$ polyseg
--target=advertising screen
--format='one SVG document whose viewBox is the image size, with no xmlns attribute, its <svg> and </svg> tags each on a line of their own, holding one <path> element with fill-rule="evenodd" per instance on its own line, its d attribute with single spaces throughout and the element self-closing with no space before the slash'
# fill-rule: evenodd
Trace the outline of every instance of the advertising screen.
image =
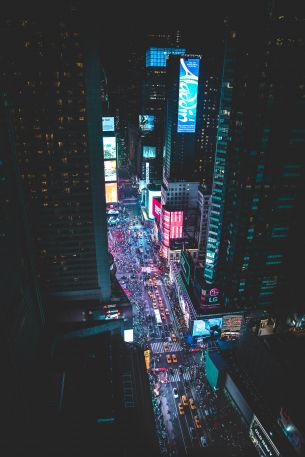
<svg viewBox="0 0 305 457">
<path fill-rule="evenodd" d="M 258 452 L 258 455 L 266 457 L 273 457 L 280 456 L 280 453 L 271 439 L 267 430 L 263 426 L 256 416 L 257 415 L 253 415 L 252 423 L 250 424 L 249 435 L 252 441 Z"/>
<path fill-rule="evenodd" d="M 150 132 L 154 130 L 155 116 L 153 115 L 139 115 L 139 126 L 142 131 L 145 132 L 145 131 Z"/>
<path fill-rule="evenodd" d="M 152 159 L 156 158 L 156 147 L 154 146 L 143 146 L 143 158 L 152 158 Z"/>
<path fill-rule="evenodd" d="M 196 128 L 197 95 L 198 91 L 199 59 L 197 58 L 180 58 L 179 98 L 178 103 L 178 116 L 177 133 L 194 133 Z"/>
<path fill-rule="evenodd" d="M 105 132 L 109 132 L 107 131 L 113 132 L 114 130 L 114 117 L 102 117 L 102 130 Z"/>
<path fill-rule="evenodd" d="M 243 316 L 241 315 L 225 315 L 223 316 L 222 329 L 222 334 L 227 333 L 235 333 L 240 332 L 241 327 L 243 320 Z"/>
<path fill-rule="evenodd" d="M 109 161 L 104 161 L 105 173 L 105 181 L 116 181 L 117 177 L 116 170 L 116 160 L 107 160 Z"/>
<path fill-rule="evenodd" d="M 132 342 L 134 341 L 133 336 L 133 329 L 124 329 L 124 341 L 127 342 Z"/>
<path fill-rule="evenodd" d="M 186 282 L 189 286 L 190 276 L 190 265 L 186 257 L 185 252 L 182 251 L 181 253 L 180 260 L 180 264 L 181 270 L 185 279 Z"/>
<path fill-rule="evenodd" d="M 161 202 L 157 199 L 154 196 L 152 199 L 152 213 L 155 218 L 160 221 L 161 215 Z"/>
<path fill-rule="evenodd" d="M 153 198 L 156 197 L 161 197 L 161 189 L 160 191 L 156 191 L 148 190 L 148 217 L 152 219 L 154 217 L 153 210 Z"/>
<path fill-rule="evenodd" d="M 286 436 L 292 446 L 299 455 L 304 455 L 305 451 L 305 438 L 296 427 L 293 423 L 290 417 L 285 409 L 281 408 L 279 417 L 278 422 L 283 432 Z"/>
<path fill-rule="evenodd" d="M 116 138 L 114 137 L 103 137 L 103 145 L 104 155 L 104 159 L 116 159 Z"/>
<path fill-rule="evenodd" d="M 105 187 L 106 203 L 114 203 L 118 201 L 117 190 L 117 183 L 115 182 L 111 183 L 105 183 Z M 117 213 L 118 215 L 118 212 Z"/>
<path fill-rule="evenodd" d="M 173 211 L 171 212 L 170 223 L 170 231 L 169 238 L 172 239 L 177 238 L 181 238 L 182 236 L 183 222 L 183 211 Z"/>
<path fill-rule="evenodd" d="M 212 289 L 202 289 L 201 294 L 201 300 L 200 309 L 203 310 L 209 310 L 216 309 L 220 307 L 221 307 L 220 300 L 221 295 L 219 289 L 215 287 L 210 288 Z"/>
<path fill-rule="evenodd" d="M 222 318 L 212 318 L 210 319 L 198 320 L 194 320 L 193 329 L 193 336 L 210 336 L 214 334 L 215 333 L 219 333 L 220 335 L 220 331 L 222 326 Z"/>
</svg>

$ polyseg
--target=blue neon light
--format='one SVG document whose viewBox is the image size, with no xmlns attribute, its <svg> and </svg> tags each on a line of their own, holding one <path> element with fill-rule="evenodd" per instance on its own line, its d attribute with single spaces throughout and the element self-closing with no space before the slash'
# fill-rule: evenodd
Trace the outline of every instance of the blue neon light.
<svg viewBox="0 0 305 457">
<path fill-rule="evenodd" d="M 151 47 L 153 48 L 148 48 L 146 52 L 146 67 L 166 67 L 166 63 L 167 57 L 168 55 L 173 54 L 177 55 L 184 54 L 186 50 L 185 48 L 157 48 Z"/>
<path fill-rule="evenodd" d="M 186 59 L 182 58 L 180 60 L 179 98 L 178 105 L 178 120 L 177 133 L 194 133 L 196 129 L 196 122 L 197 100 L 198 86 L 199 64 L 199 58 Z"/>
</svg>

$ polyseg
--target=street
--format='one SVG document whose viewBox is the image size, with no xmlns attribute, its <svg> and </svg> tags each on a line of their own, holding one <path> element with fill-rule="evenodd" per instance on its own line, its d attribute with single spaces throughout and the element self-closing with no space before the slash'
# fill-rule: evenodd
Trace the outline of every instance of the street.
<svg viewBox="0 0 305 457">
<path fill-rule="evenodd" d="M 161 451 L 163 455 L 187 456 L 192 449 L 208 446 L 229 446 L 244 450 L 250 447 L 250 442 L 239 415 L 226 397 L 213 391 L 207 382 L 205 372 L 205 350 L 218 350 L 217 341 L 209 341 L 204 349 L 194 353 L 185 341 L 185 334 L 187 329 L 174 291 L 170 284 L 166 267 L 160 257 L 158 248 L 153 241 L 151 227 L 144 227 L 141 223 L 140 210 L 138 206 L 120 208 L 120 214 L 117 218 L 117 223 L 109 227 L 109 248 L 115 259 L 117 270 L 116 276 L 132 304 L 134 315 L 134 341 L 150 351 L 150 365 L 148 373 Z"/>
</svg>

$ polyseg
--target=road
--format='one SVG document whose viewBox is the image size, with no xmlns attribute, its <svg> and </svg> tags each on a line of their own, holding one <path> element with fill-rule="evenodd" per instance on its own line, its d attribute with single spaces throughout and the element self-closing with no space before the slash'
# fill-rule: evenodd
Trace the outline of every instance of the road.
<svg viewBox="0 0 305 457">
<path fill-rule="evenodd" d="M 212 391 L 205 377 L 205 352 L 192 352 L 185 340 L 186 327 L 182 322 L 183 317 L 170 285 L 168 286 L 169 279 L 164 265 L 152 240 L 152 228 L 143 227 L 140 221 L 139 207 L 134 207 L 129 213 L 128 218 L 121 218 L 117 226 L 109 228 L 110 250 L 114 256 L 117 268 L 117 277 L 124 289 L 128 292 L 134 313 L 134 339 L 145 349 L 150 349 L 150 376 L 152 397 L 156 399 L 156 423 L 159 428 L 161 450 L 163 455 L 188 456 L 192 448 L 197 448 L 229 443 L 234 446 L 247 448 L 249 440 L 246 432 L 243 428 L 239 417 L 226 399 Z M 164 314 L 161 323 L 157 324 L 154 313 L 154 307 Z M 187 404 L 182 408 L 183 414 L 180 414 L 178 405 L 181 401 L 182 394 L 187 396 Z M 211 350 L 218 350 L 217 343 L 211 341 L 206 345 Z M 200 428 L 196 428 L 194 417 L 199 417 Z M 195 409 L 190 408 L 189 398 L 194 399 Z M 174 388 L 177 388 L 178 398 L 174 397 Z M 166 355 L 171 355 L 171 362 L 167 359 Z"/>
</svg>

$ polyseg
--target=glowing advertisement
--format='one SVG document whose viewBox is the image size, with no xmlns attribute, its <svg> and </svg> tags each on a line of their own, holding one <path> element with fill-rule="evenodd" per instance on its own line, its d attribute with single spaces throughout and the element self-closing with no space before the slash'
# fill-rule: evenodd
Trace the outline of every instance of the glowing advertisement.
<svg viewBox="0 0 305 457">
<path fill-rule="evenodd" d="M 150 132 L 154 130 L 155 120 L 155 116 L 153 115 L 139 115 L 139 126 L 142 131 L 145 132 L 145 131 Z"/>
<path fill-rule="evenodd" d="M 180 260 L 180 264 L 181 270 L 185 279 L 186 282 L 189 286 L 190 276 L 190 265 L 186 257 L 185 252 L 182 251 L 181 253 Z"/>
<path fill-rule="evenodd" d="M 148 217 L 152 219 L 153 219 L 154 216 L 153 211 L 153 201 L 154 197 L 161 197 L 161 191 L 156 191 L 148 190 Z"/>
<path fill-rule="evenodd" d="M 222 335 L 225 334 L 230 334 L 239 333 L 241 329 L 241 327 L 243 320 L 243 316 L 241 315 L 225 315 L 223 316 L 222 329 Z"/>
<path fill-rule="evenodd" d="M 115 182 L 111 183 L 105 183 L 105 189 L 106 203 L 115 203 L 118 201 L 117 190 L 117 183 Z"/>
<path fill-rule="evenodd" d="M 212 319 L 198 320 L 194 320 L 193 328 L 193 332 L 192 335 L 195 336 L 210 336 L 220 334 L 221 329 L 222 325 L 222 318 L 210 318 Z"/>
<path fill-rule="evenodd" d="M 201 299 L 200 309 L 203 310 L 210 310 L 218 308 L 221 306 L 220 301 L 220 291 L 218 288 L 214 287 L 210 289 L 203 289 L 202 288 L 200 300 Z"/>
<path fill-rule="evenodd" d="M 152 213 L 155 218 L 160 221 L 161 215 L 161 202 L 154 197 L 152 199 Z"/>
<path fill-rule="evenodd" d="M 149 184 L 149 174 L 150 174 L 149 170 L 150 166 L 149 168 L 149 162 L 146 162 L 145 165 L 145 180 L 146 184 Z"/>
<path fill-rule="evenodd" d="M 116 161 L 114 160 L 107 160 L 109 161 L 104 161 L 105 175 L 105 180 L 106 182 L 111 181 L 116 181 L 117 177 L 116 170 Z"/>
<path fill-rule="evenodd" d="M 143 146 L 143 158 L 152 158 L 152 159 L 156 158 L 156 147 L 154 146 Z"/>
<path fill-rule="evenodd" d="M 150 366 L 150 350 L 148 349 L 144 351 L 144 355 L 145 363 L 147 371 L 148 373 Z"/>
<path fill-rule="evenodd" d="M 133 329 L 124 329 L 124 342 L 132 342 L 134 341 L 133 334 Z"/>
<path fill-rule="evenodd" d="M 114 130 L 114 117 L 102 117 L 102 130 L 105 132 L 113 132 Z"/>
<path fill-rule="evenodd" d="M 116 138 L 114 137 L 103 137 L 103 145 L 104 155 L 104 159 L 115 159 L 116 157 Z"/>
<path fill-rule="evenodd" d="M 198 90 L 199 60 L 198 58 L 180 58 L 179 98 L 178 103 L 178 118 L 177 133 L 194 133 L 196 128 L 197 97 Z"/>
<path fill-rule="evenodd" d="M 250 425 L 249 434 L 250 438 L 254 445 L 256 449 L 259 456 L 264 457 L 271 457 L 280 456 L 280 453 L 271 439 L 268 433 L 256 416 L 257 415 L 253 415 L 252 421 Z"/>
<path fill-rule="evenodd" d="M 280 426 L 283 432 L 296 452 L 300 455 L 304 455 L 305 449 L 305 441 L 304 437 L 293 423 L 289 416 L 284 408 L 281 408 L 280 415 L 278 419 L 278 423 Z"/>
</svg>

